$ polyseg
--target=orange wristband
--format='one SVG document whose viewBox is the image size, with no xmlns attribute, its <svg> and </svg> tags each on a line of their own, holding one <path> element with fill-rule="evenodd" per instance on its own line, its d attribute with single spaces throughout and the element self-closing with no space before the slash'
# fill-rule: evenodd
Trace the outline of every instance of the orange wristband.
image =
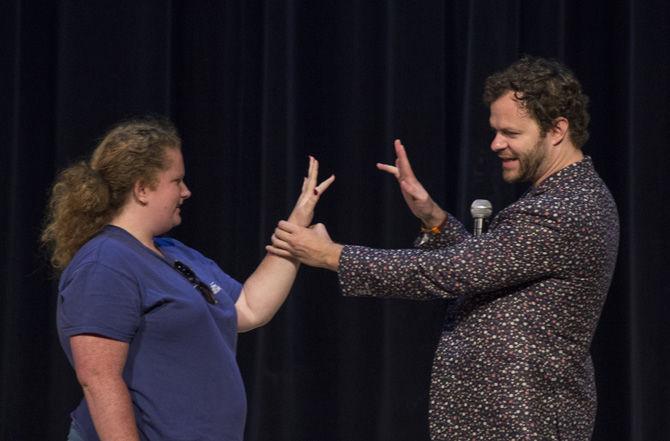
<svg viewBox="0 0 670 441">
<path fill-rule="evenodd" d="M 426 227 L 422 224 L 421 228 L 421 232 L 424 233 L 431 233 L 436 235 L 441 233 L 448 220 L 448 216 L 445 216 L 444 220 L 437 226 L 431 227 Z"/>
</svg>

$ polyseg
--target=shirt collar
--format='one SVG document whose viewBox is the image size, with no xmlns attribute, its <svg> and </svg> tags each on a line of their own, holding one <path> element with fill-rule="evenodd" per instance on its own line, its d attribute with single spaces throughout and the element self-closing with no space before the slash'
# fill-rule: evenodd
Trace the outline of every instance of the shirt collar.
<svg viewBox="0 0 670 441">
<path fill-rule="evenodd" d="M 537 186 L 531 186 L 526 195 L 531 196 L 537 195 L 545 192 L 549 190 L 560 186 L 567 181 L 571 180 L 589 171 L 593 170 L 593 164 L 591 158 L 585 155 L 582 159 L 571 164 L 561 169 L 548 177 Z"/>
</svg>

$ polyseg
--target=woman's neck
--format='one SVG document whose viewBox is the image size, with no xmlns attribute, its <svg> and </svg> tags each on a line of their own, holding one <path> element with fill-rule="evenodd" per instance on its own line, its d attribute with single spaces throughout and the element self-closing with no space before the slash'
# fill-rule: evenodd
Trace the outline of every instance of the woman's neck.
<svg viewBox="0 0 670 441">
<path fill-rule="evenodd" d="M 112 219 L 109 224 L 123 229 L 131 235 L 151 251 L 164 258 L 163 254 L 154 243 L 154 237 L 153 233 L 148 231 L 138 222 L 133 222 L 132 220 L 121 214 Z"/>
</svg>

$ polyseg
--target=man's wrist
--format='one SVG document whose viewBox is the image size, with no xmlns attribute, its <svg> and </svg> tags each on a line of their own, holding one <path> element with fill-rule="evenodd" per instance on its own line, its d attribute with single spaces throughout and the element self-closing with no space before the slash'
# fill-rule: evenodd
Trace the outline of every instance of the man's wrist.
<svg viewBox="0 0 670 441">
<path fill-rule="evenodd" d="M 339 263 L 343 247 L 343 245 L 335 243 L 332 243 L 330 246 L 328 251 L 326 255 L 325 264 L 325 268 L 337 272 L 339 269 Z"/>
<path fill-rule="evenodd" d="M 437 210 L 428 217 L 422 220 L 422 232 L 432 232 L 436 234 L 440 232 L 443 228 L 446 223 L 448 217 L 446 212 L 438 208 Z"/>
</svg>

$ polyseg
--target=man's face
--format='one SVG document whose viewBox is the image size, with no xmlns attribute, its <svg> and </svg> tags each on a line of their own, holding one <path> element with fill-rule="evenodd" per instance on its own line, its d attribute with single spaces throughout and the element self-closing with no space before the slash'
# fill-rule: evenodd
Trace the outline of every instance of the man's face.
<svg viewBox="0 0 670 441">
<path fill-rule="evenodd" d="M 490 126 L 496 132 L 491 144 L 491 149 L 502 161 L 503 179 L 508 183 L 529 181 L 534 183 L 541 177 L 545 166 L 549 144 L 547 135 L 541 137 L 541 130 L 537 123 L 520 104 L 515 98 L 511 90 L 490 105 Z"/>
</svg>

